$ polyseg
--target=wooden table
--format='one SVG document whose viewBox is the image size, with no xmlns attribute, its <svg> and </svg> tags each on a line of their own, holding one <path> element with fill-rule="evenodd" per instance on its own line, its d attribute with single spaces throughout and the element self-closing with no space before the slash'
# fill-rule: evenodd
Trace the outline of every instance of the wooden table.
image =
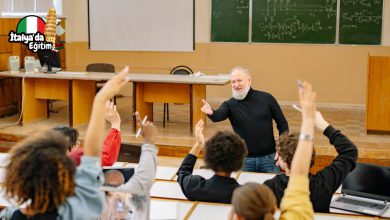
<svg viewBox="0 0 390 220">
<path fill-rule="evenodd" d="M 96 81 L 108 80 L 114 76 L 114 73 L 70 72 L 59 72 L 55 74 L 33 73 L 23 73 L 25 72 L 12 73 L 8 71 L 0 72 L 0 76 L 6 76 L 22 78 L 22 93 L 23 125 L 47 118 L 48 116 L 48 104 L 47 100 L 65 100 L 69 101 L 69 126 L 78 126 L 86 123 L 89 121 L 96 90 Z"/>
<path fill-rule="evenodd" d="M 139 112 L 142 119 L 146 115 L 148 116 L 148 120 L 153 121 L 153 103 L 177 103 L 190 104 L 190 130 L 193 134 L 196 123 L 201 119 L 206 120 L 205 114 L 200 110 L 203 105 L 202 100 L 206 98 L 206 85 L 225 85 L 231 80 L 225 76 L 204 76 L 196 77 L 185 75 L 172 75 L 150 74 L 130 74 L 130 80 L 134 83 L 133 92 L 134 105 L 133 110 Z M 135 120 L 133 125 L 137 126 Z"/>
<path fill-rule="evenodd" d="M 23 98 L 23 124 L 29 123 L 44 119 L 48 117 L 47 100 L 69 100 L 69 122 L 70 126 L 79 126 L 89 121 L 96 89 L 96 81 L 103 81 L 111 79 L 116 73 L 76 72 L 70 72 L 62 71 L 55 74 L 33 73 L 23 73 L 25 72 L 12 73 L 9 71 L 0 72 L 0 76 L 16 77 L 23 78 L 22 94 Z M 145 74 L 129 74 L 127 78 L 129 81 L 134 82 L 133 97 L 134 101 L 133 105 L 134 111 L 138 111 L 142 117 L 148 114 L 148 120 L 153 121 L 153 103 L 157 102 L 166 103 L 190 103 L 190 129 L 192 132 L 196 124 L 201 118 L 205 120 L 205 116 L 200 109 L 203 104 L 201 100 L 206 97 L 206 85 L 224 85 L 229 82 L 229 78 L 225 76 L 209 76 L 195 77 L 179 75 Z"/>
</svg>

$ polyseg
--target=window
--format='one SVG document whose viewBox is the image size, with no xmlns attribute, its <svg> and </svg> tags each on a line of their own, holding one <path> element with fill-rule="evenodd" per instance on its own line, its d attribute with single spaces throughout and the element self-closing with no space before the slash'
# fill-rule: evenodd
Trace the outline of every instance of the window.
<svg viewBox="0 0 390 220">
<path fill-rule="evenodd" d="M 62 0 L 27 0 L 29 1 L 23 0 L 0 0 L 1 4 L 0 6 L 1 10 L 1 14 L 2 16 L 11 17 L 15 16 L 16 17 L 20 17 L 29 15 L 46 16 L 48 9 L 53 8 L 55 8 L 57 16 L 61 16 L 62 14 Z"/>
</svg>

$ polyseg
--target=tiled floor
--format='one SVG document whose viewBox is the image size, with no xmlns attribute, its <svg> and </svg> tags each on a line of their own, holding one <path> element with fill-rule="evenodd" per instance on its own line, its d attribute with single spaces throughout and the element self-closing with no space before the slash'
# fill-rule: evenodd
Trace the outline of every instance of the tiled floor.
<svg viewBox="0 0 390 220">
<path fill-rule="evenodd" d="M 380 158 L 390 158 L 390 135 L 381 135 L 373 134 L 367 135 L 365 131 L 365 110 L 358 108 L 323 108 L 317 109 L 321 111 L 325 119 L 329 121 L 332 125 L 347 135 L 359 148 L 359 152 L 368 153 L 374 153 Z M 162 127 L 163 111 L 163 104 L 154 104 L 154 122 L 157 126 L 159 131 L 158 143 L 163 145 L 180 146 L 192 146 L 194 139 L 190 136 L 189 125 L 189 105 L 182 105 L 170 104 L 170 121 L 165 128 Z M 5 127 L 2 125 L 17 121 L 17 116 L 0 119 L 0 133 L 6 133 L 28 135 L 40 129 L 61 124 L 64 125 L 68 123 L 68 114 L 67 103 L 58 101 L 54 103 L 54 108 L 60 112 L 51 115 L 50 119 L 30 124 L 26 126 L 11 126 Z M 141 139 L 136 140 L 134 137 L 134 131 L 132 127 L 132 97 L 123 97 L 117 99 L 118 103 L 118 110 L 122 119 L 123 141 L 141 142 Z M 283 111 L 289 123 L 290 131 L 299 131 L 300 121 L 300 113 L 289 106 L 282 106 Z M 206 138 L 210 137 L 218 130 L 232 130 L 229 121 L 213 123 L 208 119 L 204 132 Z M 323 153 L 334 152 L 327 139 L 318 131 L 316 131 L 315 140 L 315 144 Z M 86 125 L 78 128 L 83 139 L 86 129 Z M 218 107 L 220 103 L 211 103 L 214 108 Z M 274 131 L 277 137 L 276 125 Z"/>
</svg>

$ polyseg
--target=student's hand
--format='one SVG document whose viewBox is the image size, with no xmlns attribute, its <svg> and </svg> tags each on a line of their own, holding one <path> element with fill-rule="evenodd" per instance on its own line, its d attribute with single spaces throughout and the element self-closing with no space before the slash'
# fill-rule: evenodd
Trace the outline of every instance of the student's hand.
<svg viewBox="0 0 390 220">
<path fill-rule="evenodd" d="M 274 159 L 276 161 L 275 165 L 278 166 L 280 166 L 280 159 L 279 161 L 280 155 L 279 157 L 278 151 L 276 151 Z"/>
<path fill-rule="evenodd" d="M 196 145 L 200 146 L 202 149 L 204 146 L 204 142 L 205 142 L 203 133 L 204 123 L 204 122 L 201 118 L 196 125 L 195 130 Z"/>
<path fill-rule="evenodd" d="M 140 116 L 138 112 L 135 112 L 135 115 L 137 123 L 141 130 L 141 135 L 143 136 L 145 145 L 146 144 L 155 144 L 157 136 L 157 129 L 155 125 L 151 122 L 147 121 L 143 124 Z"/>
<path fill-rule="evenodd" d="M 312 89 L 312 87 L 310 83 L 304 82 L 302 86 L 304 87 L 299 89 L 300 104 L 302 111 L 302 120 L 315 120 L 316 104 L 315 105 L 316 94 Z"/>
<path fill-rule="evenodd" d="M 316 111 L 315 114 L 315 127 L 322 131 L 324 131 L 329 125 L 329 124 L 323 117 L 321 113 L 322 112 Z"/>
<path fill-rule="evenodd" d="M 129 69 L 127 65 L 121 72 L 116 75 L 106 83 L 105 84 L 102 89 L 98 92 L 95 98 L 95 99 L 105 102 L 115 96 L 128 82 L 128 80 L 126 79 Z"/>
<path fill-rule="evenodd" d="M 107 101 L 106 104 L 106 112 L 105 116 L 106 120 L 110 122 L 111 124 L 111 128 L 116 128 L 119 132 L 120 130 L 121 119 L 119 114 L 116 109 L 116 105 L 111 101 Z"/>
<path fill-rule="evenodd" d="M 204 99 L 202 99 L 203 105 L 201 108 L 201 111 L 208 115 L 212 115 L 213 113 L 213 111 L 211 107 L 208 102 Z"/>
</svg>

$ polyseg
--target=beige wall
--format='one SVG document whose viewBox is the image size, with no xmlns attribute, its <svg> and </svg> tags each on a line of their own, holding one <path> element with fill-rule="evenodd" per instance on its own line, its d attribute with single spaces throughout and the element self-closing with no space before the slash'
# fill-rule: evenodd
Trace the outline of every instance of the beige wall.
<svg viewBox="0 0 390 220">
<path fill-rule="evenodd" d="M 111 62 L 119 68 L 129 64 L 133 72 L 154 72 L 168 74 L 170 68 L 182 64 L 190 66 L 196 71 L 200 70 L 208 74 L 221 73 L 227 73 L 233 66 L 240 65 L 248 67 L 252 72 L 253 88 L 269 91 L 280 101 L 292 101 L 297 100 L 296 89 L 296 78 L 304 79 L 313 83 L 318 93 L 319 102 L 328 103 L 337 103 L 361 105 L 365 104 L 367 76 L 367 54 L 390 56 L 390 46 L 355 46 L 321 45 L 269 44 L 219 43 L 210 43 L 210 0 L 196 0 L 196 51 L 192 52 L 97 52 L 88 50 L 87 13 L 87 1 L 73 0 L 66 0 L 64 4 L 64 12 L 67 19 L 67 65 L 72 69 L 84 69 L 88 63 L 97 62 Z M 214 86 L 207 89 L 207 97 L 211 99 L 223 99 L 230 96 L 229 86 L 223 87 Z M 386 45 L 390 45 L 390 0 L 385 0 L 384 36 L 383 41 Z M 128 89 L 127 94 L 132 90 Z"/>
</svg>

